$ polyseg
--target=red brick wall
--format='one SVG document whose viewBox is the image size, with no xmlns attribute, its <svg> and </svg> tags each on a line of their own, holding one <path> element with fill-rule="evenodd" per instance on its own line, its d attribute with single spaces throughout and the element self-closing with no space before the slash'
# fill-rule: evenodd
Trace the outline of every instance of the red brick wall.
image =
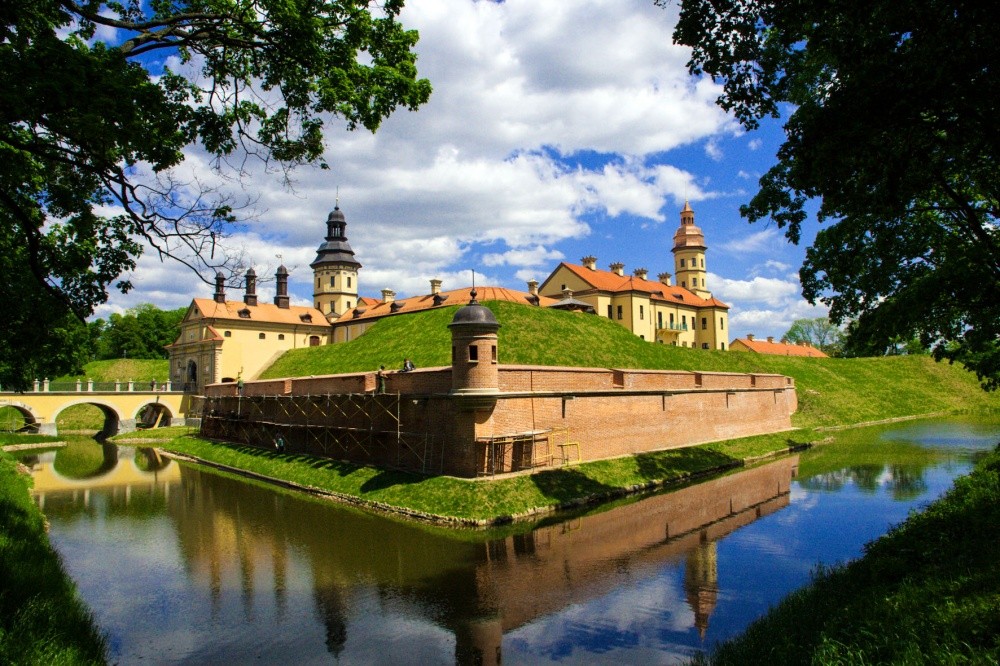
<svg viewBox="0 0 1000 666">
<path fill-rule="evenodd" d="M 352 412 L 350 417 L 332 407 L 327 395 L 375 393 L 375 373 L 368 373 L 247 382 L 240 408 L 230 396 L 215 423 L 205 425 L 206 434 L 248 440 L 256 437 L 269 447 L 274 437 L 248 434 L 247 426 L 224 421 L 238 408 L 242 420 L 372 431 L 379 437 L 376 455 L 365 446 L 316 447 L 315 436 L 290 436 L 291 449 L 350 460 L 473 477 L 489 470 L 516 471 L 517 444 L 492 450 L 500 456 L 487 467 L 489 456 L 483 440 L 532 431 L 552 431 L 547 453 L 556 465 L 564 458 L 587 461 L 790 429 L 797 402 L 793 381 L 785 376 L 520 366 L 499 367 L 500 394 L 491 410 L 465 411 L 448 395 L 451 385 L 451 368 L 430 368 L 407 373 L 391 372 L 386 375 L 387 394 L 398 399 L 399 422 L 380 413 Z M 283 393 L 288 398 L 312 396 L 307 410 L 290 415 L 277 398 L 265 398 Z M 208 386 L 209 397 L 234 395 L 232 384 Z M 542 460 L 544 451 L 537 451 L 526 459 Z M 432 468 L 427 461 L 437 456 Z M 558 446 L 574 441 L 573 447 Z"/>
</svg>

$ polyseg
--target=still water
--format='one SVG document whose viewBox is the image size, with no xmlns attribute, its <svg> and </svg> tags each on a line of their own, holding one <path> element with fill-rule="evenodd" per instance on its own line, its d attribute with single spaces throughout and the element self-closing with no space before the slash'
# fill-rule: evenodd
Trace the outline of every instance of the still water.
<svg viewBox="0 0 1000 666">
<path fill-rule="evenodd" d="M 52 541 L 109 640 L 111 661 L 124 664 L 295 663 L 397 664 L 402 663 L 677 663 L 737 633 L 785 595 L 806 583 L 815 567 L 859 557 L 863 545 L 945 491 L 955 477 L 969 470 L 977 454 L 1000 443 L 1000 416 L 915 422 L 839 433 L 836 441 L 792 457 L 676 490 L 490 533 L 432 528 L 292 495 L 161 459 L 148 450 L 80 442 L 58 452 L 24 457 L 35 473 L 35 497 L 50 521 Z"/>
</svg>

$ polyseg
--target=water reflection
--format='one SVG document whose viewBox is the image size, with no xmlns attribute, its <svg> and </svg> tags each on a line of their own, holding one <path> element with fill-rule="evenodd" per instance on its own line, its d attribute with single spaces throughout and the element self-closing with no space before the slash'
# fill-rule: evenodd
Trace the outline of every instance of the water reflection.
<svg viewBox="0 0 1000 666">
<path fill-rule="evenodd" d="M 862 437 L 844 433 L 833 445 L 670 492 L 488 534 L 434 528 L 283 493 L 158 458 L 139 449 L 120 449 L 115 466 L 94 477 L 110 455 L 102 448 L 70 452 L 71 468 L 87 478 L 66 477 L 56 456 L 36 458 L 36 493 L 50 520 L 52 539 L 101 625 L 112 635 L 113 661 L 171 663 L 259 662 L 264 663 L 416 663 L 663 662 L 685 657 L 735 633 L 787 593 L 804 583 L 817 562 L 830 563 L 857 556 L 863 544 L 903 517 L 916 504 L 942 492 L 968 464 L 967 449 L 923 445 L 886 429 Z"/>
</svg>

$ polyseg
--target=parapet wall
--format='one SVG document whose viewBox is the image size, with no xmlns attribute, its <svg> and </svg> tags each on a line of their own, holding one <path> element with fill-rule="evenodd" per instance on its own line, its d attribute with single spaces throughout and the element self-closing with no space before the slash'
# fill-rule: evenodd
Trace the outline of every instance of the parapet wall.
<svg viewBox="0 0 1000 666">
<path fill-rule="evenodd" d="M 346 460 L 469 477 L 620 456 L 790 429 L 797 401 L 793 379 L 780 375 L 525 366 L 499 366 L 499 390 L 494 396 L 471 403 L 451 394 L 451 367 L 385 373 L 386 394 L 376 395 L 376 372 L 246 382 L 241 397 L 234 383 L 207 386 L 207 401 L 202 430 L 206 435 L 269 447 L 280 436 L 288 449 Z"/>
</svg>

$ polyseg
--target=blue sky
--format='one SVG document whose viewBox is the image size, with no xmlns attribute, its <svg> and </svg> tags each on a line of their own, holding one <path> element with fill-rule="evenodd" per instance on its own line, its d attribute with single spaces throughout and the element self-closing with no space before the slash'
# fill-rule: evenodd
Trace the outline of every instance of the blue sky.
<svg viewBox="0 0 1000 666">
<path fill-rule="evenodd" d="M 568 0 L 556 3 L 515 0 L 499 3 L 464 0 L 411 0 L 401 16 L 405 25 L 420 31 L 418 69 L 435 87 L 430 102 L 415 113 L 398 110 L 377 133 L 348 132 L 334 119 L 326 133 L 329 170 L 307 167 L 292 172 L 290 180 L 253 164 L 240 183 L 212 170 L 211 160 L 192 147 L 177 175 L 217 184 L 253 201 L 253 218 L 223 241 L 222 250 L 243 254 L 260 276 L 272 275 L 280 259 L 291 271 L 290 289 L 295 303 L 311 303 L 311 259 L 325 232 L 325 219 L 339 195 L 350 241 L 363 267 L 358 278 L 362 295 L 378 297 L 382 288 L 393 288 L 399 297 L 428 292 L 430 278 L 443 279 L 445 289 L 467 286 L 473 269 L 479 282 L 523 289 L 528 278 L 543 280 L 561 260 L 575 263 L 592 253 L 602 268 L 615 261 L 655 273 L 672 270 L 671 240 L 686 198 L 706 236 L 710 291 L 729 305 L 733 334 L 782 335 L 795 318 L 825 316 L 825 308 L 809 306 L 801 297 L 796 273 L 816 228 L 806 227 L 801 247 L 791 246 L 772 224 L 747 224 L 738 210 L 755 192 L 757 180 L 772 164 L 782 137 L 779 122 L 748 134 L 713 104 L 720 88 L 686 73 L 687 51 L 670 41 L 678 7 L 656 8 L 650 0 Z M 147 301 L 171 309 L 212 291 L 186 268 L 148 254 L 131 276 L 136 289 L 128 295 L 115 294 L 98 317 Z M 257 291 L 267 299 L 270 285 L 263 282 Z"/>
</svg>

